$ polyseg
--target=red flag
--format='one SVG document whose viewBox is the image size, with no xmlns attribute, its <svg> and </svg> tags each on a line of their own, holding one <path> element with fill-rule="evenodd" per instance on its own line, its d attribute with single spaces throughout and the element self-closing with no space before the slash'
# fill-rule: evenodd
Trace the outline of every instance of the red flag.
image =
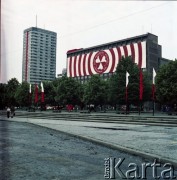
<svg viewBox="0 0 177 180">
<path fill-rule="evenodd" d="M 156 73 L 153 67 L 153 73 L 152 86 L 152 99 L 155 100 L 155 81 Z"/>
<path fill-rule="evenodd" d="M 143 74 L 141 69 L 140 68 L 140 72 L 139 77 L 140 75 L 139 80 L 140 78 L 139 87 L 139 99 L 142 100 L 143 98 Z"/>
<path fill-rule="evenodd" d="M 44 102 L 44 89 L 42 81 L 41 84 L 41 102 Z"/>
<path fill-rule="evenodd" d="M 39 85 L 35 84 L 35 103 L 39 102 L 38 101 L 38 86 Z"/>
</svg>

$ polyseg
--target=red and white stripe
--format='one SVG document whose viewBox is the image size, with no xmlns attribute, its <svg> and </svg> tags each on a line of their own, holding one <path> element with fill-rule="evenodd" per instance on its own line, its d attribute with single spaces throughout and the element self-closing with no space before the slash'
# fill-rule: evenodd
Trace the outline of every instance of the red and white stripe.
<svg viewBox="0 0 177 180">
<path fill-rule="evenodd" d="M 140 67 L 138 68 L 146 68 L 146 41 L 142 41 L 142 42 L 135 43 L 127 45 L 115 47 L 114 48 L 103 50 L 108 54 L 109 60 L 109 64 L 107 68 L 104 73 L 116 72 L 115 71 L 117 66 L 123 55 L 124 57 L 131 56 L 132 56 L 133 61 Z M 98 74 L 95 70 L 93 66 L 93 61 L 95 56 L 99 51 L 95 52 L 92 52 L 85 54 L 84 53 L 76 56 L 72 56 L 68 57 L 67 62 L 67 75 L 68 77 L 85 76 L 89 75 Z"/>
<path fill-rule="evenodd" d="M 25 81 L 27 81 L 28 77 L 27 78 L 28 74 L 28 62 L 29 64 L 28 59 L 28 43 L 29 37 L 29 33 L 27 30 L 26 37 L 26 55 L 25 68 Z"/>
</svg>

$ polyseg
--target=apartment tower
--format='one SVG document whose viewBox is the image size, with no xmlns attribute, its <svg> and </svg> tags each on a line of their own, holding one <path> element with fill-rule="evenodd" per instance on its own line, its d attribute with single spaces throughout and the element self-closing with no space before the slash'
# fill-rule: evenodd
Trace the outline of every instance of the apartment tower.
<svg viewBox="0 0 177 180">
<path fill-rule="evenodd" d="M 36 84 L 38 84 L 42 81 L 49 81 L 53 80 L 56 76 L 56 49 L 57 33 L 47 30 L 35 27 L 34 27 L 29 28 L 24 30 L 23 39 L 23 53 L 22 74 L 22 81 L 26 81 L 32 84 L 38 83 Z"/>
</svg>

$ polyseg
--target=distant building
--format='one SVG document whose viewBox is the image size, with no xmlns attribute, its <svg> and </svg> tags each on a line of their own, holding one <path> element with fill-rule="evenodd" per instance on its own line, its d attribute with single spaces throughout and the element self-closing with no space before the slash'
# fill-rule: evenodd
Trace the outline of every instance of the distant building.
<svg viewBox="0 0 177 180">
<path fill-rule="evenodd" d="M 164 58 L 160 58 L 159 61 L 159 67 L 163 65 L 168 64 L 171 60 Z"/>
<path fill-rule="evenodd" d="M 65 68 L 62 69 L 62 74 L 63 76 L 67 74 L 67 69 Z"/>
<path fill-rule="evenodd" d="M 55 79 L 56 75 L 56 52 L 57 34 L 54 32 L 39 28 L 35 27 L 32 27 L 25 30 L 24 29 L 23 40 L 23 53 L 22 74 L 22 81 L 26 81 L 33 84 L 37 83 L 37 84 L 45 80 L 49 81 Z"/>
<path fill-rule="evenodd" d="M 78 80 L 82 83 L 86 81 L 94 74 L 98 74 L 105 79 L 109 78 L 115 72 L 117 65 L 122 57 L 132 56 L 133 61 L 141 68 L 146 71 L 152 76 L 152 69 L 155 68 L 156 72 L 161 64 L 169 62 L 169 60 L 165 60 L 162 56 L 162 50 L 161 45 L 158 44 L 158 36 L 149 33 L 141 35 L 129 38 L 104 44 L 83 49 L 84 48 L 69 50 L 67 53 L 67 76 L 72 77 L 77 80 Z"/>
<path fill-rule="evenodd" d="M 62 74 L 57 74 L 57 78 L 62 78 Z"/>
<path fill-rule="evenodd" d="M 57 78 L 62 78 L 60 77 L 66 76 L 67 70 L 68 69 L 64 68 L 63 67 L 62 72 L 63 73 L 57 74 Z"/>
</svg>

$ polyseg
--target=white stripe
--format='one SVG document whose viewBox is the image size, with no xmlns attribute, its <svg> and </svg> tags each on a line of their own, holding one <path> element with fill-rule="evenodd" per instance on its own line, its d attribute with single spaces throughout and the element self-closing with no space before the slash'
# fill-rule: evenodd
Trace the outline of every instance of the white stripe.
<svg viewBox="0 0 177 180">
<path fill-rule="evenodd" d="M 76 76 L 79 76 L 79 70 L 78 72 L 79 67 L 78 69 L 79 63 L 79 54 L 76 59 Z"/>
<path fill-rule="evenodd" d="M 146 41 L 144 41 L 140 44 L 142 44 L 142 68 L 146 68 Z"/>
<path fill-rule="evenodd" d="M 90 64 L 91 72 L 94 74 L 98 74 L 94 69 L 93 65 L 93 61 L 95 56 L 98 51 L 97 52 L 93 52 L 93 53 L 90 59 Z"/>
<path fill-rule="evenodd" d="M 69 61 L 70 58 L 71 57 L 67 58 L 67 77 L 70 77 L 70 68 L 69 70 L 70 60 Z"/>
<path fill-rule="evenodd" d="M 114 53 L 115 57 L 115 66 L 113 70 L 113 72 L 115 72 L 119 61 L 118 60 L 118 53 L 117 48 L 113 48 Z"/>
<path fill-rule="evenodd" d="M 74 77 L 74 62 L 75 56 L 72 57 L 71 70 L 71 77 Z"/>
<path fill-rule="evenodd" d="M 111 53 L 108 49 L 104 51 L 108 54 L 109 60 L 109 64 L 107 70 L 103 73 L 109 73 L 111 69 L 112 65 L 112 57 Z"/>
<path fill-rule="evenodd" d="M 83 67 L 83 63 L 84 55 L 86 54 L 82 54 L 81 61 L 80 66 L 81 64 L 80 70 L 81 68 L 81 76 L 84 76 Z"/>
<path fill-rule="evenodd" d="M 88 58 L 90 53 L 89 52 L 86 56 L 85 61 L 85 68 L 86 72 L 85 70 L 87 76 L 88 74 L 89 76 L 88 67 Z"/>
<path fill-rule="evenodd" d="M 123 46 L 120 47 L 121 55 L 121 59 L 123 55 L 125 57 Z"/>
<path fill-rule="evenodd" d="M 131 50 L 130 45 L 125 46 L 127 47 L 128 55 L 129 56 L 133 55 L 131 54 Z"/>
<path fill-rule="evenodd" d="M 132 44 L 134 45 L 135 55 L 135 63 L 138 65 L 139 56 L 138 51 L 138 44 L 136 43 Z"/>
</svg>

